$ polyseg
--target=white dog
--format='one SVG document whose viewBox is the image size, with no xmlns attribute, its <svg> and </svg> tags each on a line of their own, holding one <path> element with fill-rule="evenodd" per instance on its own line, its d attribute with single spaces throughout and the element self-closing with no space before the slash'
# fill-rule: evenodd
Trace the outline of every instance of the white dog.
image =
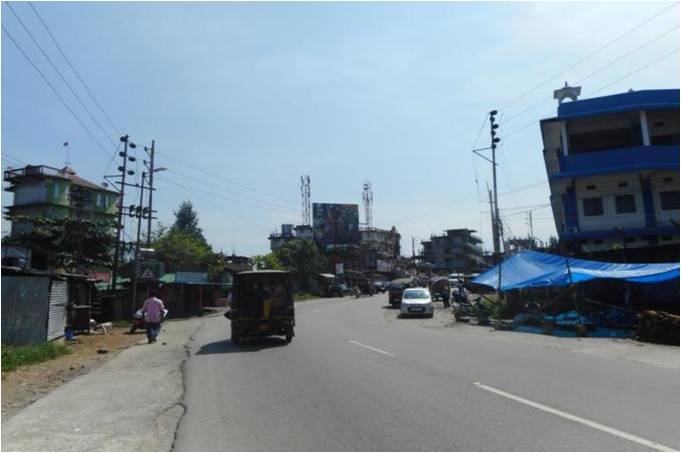
<svg viewBox="0 0 681 453">
<path fill-rule="evenodd" d="M 103 335 L 108 335 L 111 331 L 113 329 L 113 325 L 112 322 L 106 322 L 98 324 L 94 319 L 90 319 L 90 326 L 95 332 L 100 331 L 101 331 Z"/>
</svg>

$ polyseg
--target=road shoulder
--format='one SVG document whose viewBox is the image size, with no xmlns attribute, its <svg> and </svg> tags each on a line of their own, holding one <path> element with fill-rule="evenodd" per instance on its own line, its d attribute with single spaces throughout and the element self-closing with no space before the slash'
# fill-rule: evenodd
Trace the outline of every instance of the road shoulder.
<svg viewBox="0 0 681 453">
<path fill-rule="evenodd" d="M 123 351 L 120 355 L 92 372 L 77 378 L 58 388 L 22 411 L 2 425 L 2 449 L 21 451 L 119 451 L 125 450 L 166 451 L 171 449 L 177 424 L 184 413 L 182 368 L 187 354 L 185 347 L 192 335 L 202 325 L 202 319 L 165 322 L 158 344 L 142 344 Z"/>
</svg>

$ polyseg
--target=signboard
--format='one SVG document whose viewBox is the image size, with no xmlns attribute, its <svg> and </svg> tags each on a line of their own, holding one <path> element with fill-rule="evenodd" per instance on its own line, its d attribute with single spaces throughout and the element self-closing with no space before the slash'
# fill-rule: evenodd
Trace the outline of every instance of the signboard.
<svg viewBox="0 0 681 453">
<path fill-rule="evenodd" d="M 138 280 L 157 280 L 163 275 L 165 268 L 164 263 L 157 261 L 141 261 L 137 263 L 136 275 Z"/>
<path fill-rule="evenodd" d="M 314 239 L 318 246 L 324 250 L 336 248 L 345 248 L 358 245 L 360 240 L 359 223 L 359 210 L 357 204 L 313 203 L 313 231 Z"/>
<path fill-rule="evenodd" d="M 376 270 L 379 272 L 392 272 L 394 269 L 393 261 L 377 259 L 379 260 L 376 260 Z"/>
<path fill-rule="evenodd" d="M 344 268 L 343 263 L 336 263 L 335 266 L 336 275 L 342 275 L 344 272 Z"/>
</svg>

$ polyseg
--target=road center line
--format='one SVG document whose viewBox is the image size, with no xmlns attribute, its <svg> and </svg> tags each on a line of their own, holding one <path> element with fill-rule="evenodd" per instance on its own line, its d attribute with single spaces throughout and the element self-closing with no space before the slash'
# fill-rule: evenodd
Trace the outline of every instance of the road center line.
<svg viewBox="0 0 681 453">
<path fill-rule="evenodd" d="M 678 449 L 668 447 L 664 445 L 618 430 L 584 418 L 556 409 L 550 407 L 492 387 L 477 382 L 472 383 L 482 389 L 535 408 L 573 421 L 610 434 L 639 444 L 659 451 L 678 451 Z"/>
<path fill-rule="evenodd" d="M 370 346 L 352 340 L 347 341 L 352 344 L 372 351 L 391 357 L 395 357 L 395 355 L 389 352 Z"/>
</svg>

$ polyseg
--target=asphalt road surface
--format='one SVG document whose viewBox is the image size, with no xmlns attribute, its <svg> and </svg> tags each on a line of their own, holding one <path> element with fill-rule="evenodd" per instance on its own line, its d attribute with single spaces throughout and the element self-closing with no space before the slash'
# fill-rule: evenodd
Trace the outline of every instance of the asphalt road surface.
<svg viewBox="0 0 681 453">
<path fill-rule="evenodd" d="M 296 304 L 296 336 L 289 346 L 279 339 L 259 340 L 237 348 L 229 340 L 229 322 L 222 317 L 208 318 L 189 346 L 190 355 L 185 365 L 185 415 L 179 425 L 174 446 L 175 450 L 197 451 L 236 450 L 358 451 L 551 450 L 647 451 L 679 449 L 679 382 L 678 349 L 667 350 L 608 339 L 565 339 L 511 332 L 492 332 L 487 328 L 453 323 L 443 308 L 430 320 L 397 318 L 397 311 L 387 308 L 387 294 L 370 298 L 318 300 Z"/>
</svg>

